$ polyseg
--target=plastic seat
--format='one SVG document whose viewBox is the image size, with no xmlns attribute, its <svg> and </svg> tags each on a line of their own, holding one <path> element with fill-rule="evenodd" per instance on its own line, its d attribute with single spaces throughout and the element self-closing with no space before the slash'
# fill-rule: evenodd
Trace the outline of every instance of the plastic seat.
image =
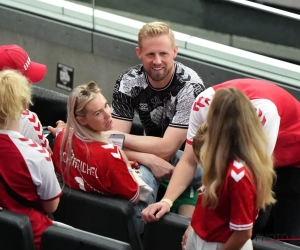
<svg viewBox="0 0 300 250">
<path fill-rule="evenodd" d="M 21 214 L 9 211 L 4 209 L 4 210 L 0 212 L 0 250 L 35 250 L 35 246 L 31 224 L 28 216 Z"/>
<path fill-rule="evenodd" d="M 63 193 L 58 208 L 54 214 L 54 218 L 55 220 L 69 225 L 82 230 L 114 239 L 129 243 L 133 250 L 139 250 L 143 249 L 132 204 L 130 201 L 115 197 L 107 196 L 70 189 L 71 188 L 65 186 L 63 189 Z"/>
<path fill-rule="evenodd" d="M 145 225 L 145 230 L 143 242 L 145 250 L 163 250 L 167 249 L 178 250 L 182 250 L 181 245 L 183 235 L 189 224 L 190 220 L 189 218 L 173 213 L 168 213 L 162 218 L 158 222 L 150 223 Z"/>
<path fill-rule="evenodd" d="M 54 250 L 58 249 L 69 250 L 80 250 L 84 249 L 93 250 L 130 250 L 132 249 L 128 243 L 126 243 L 108 238 L 101 236 L 89 233 L 78 229 L 66 228 L 54 225 L 47 228 L 42 235 L 41 248 L 40 250 Z"/>
</svg>

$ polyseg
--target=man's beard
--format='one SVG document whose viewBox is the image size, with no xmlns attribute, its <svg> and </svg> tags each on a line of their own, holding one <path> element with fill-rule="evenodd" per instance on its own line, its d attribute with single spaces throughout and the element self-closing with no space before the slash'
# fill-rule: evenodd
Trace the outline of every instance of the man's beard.
<svg viewBox="0 0 300 250">
<path fill-rule="evenodd" d="M 165 77 L 169 74 L 172 69 L 171 67 L 170 69 L 168 69 L 164 72 L 160 74 L 152 74 L 152 73 L 151 69 L 148 73 L 147 71 L 148 76 L 154 81 L 157 82 L 159 82 L 165 79 Z"/>
</svg>

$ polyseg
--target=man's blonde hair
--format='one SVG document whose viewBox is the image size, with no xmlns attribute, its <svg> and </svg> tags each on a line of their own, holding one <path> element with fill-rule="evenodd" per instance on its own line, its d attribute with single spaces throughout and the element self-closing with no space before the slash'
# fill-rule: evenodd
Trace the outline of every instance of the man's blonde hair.
<svg viewBox="0 0 300 250">
<path fill-rule="evenodd" d="M 175 37 L 173 32 L 169 27 L 169 25 L 163 22 L 152 22 L 144 25 L 143 26 L 140 30 L 138 34 L 138 45 L 141 49 L 141 43 L 143 38 L 148 37 L 154 37 L 162 35 L 169 35 L 173 47 L 175 44 Z"/>
<path fill-rule="evenodd" d="M 4 126 L 5 129 L 8 126 L 13 122 L 19 120 L 22 112 L 27 105 L 27 104 L 31 103 L 31 88 L 29 83 L 26 77 L 19 72 L 15 70 L 4 70 L 0 72 L 0 121 Z"/>
</svg>

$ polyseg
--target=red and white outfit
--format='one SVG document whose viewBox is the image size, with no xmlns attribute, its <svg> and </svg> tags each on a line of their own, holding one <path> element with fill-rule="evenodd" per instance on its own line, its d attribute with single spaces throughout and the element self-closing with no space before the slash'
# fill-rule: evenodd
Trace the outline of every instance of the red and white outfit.
<svg viewBox="0 0 300 250">
<path fill-rule="evenodd" d="M 77 134 L 73 135 L 72 144 L 74 154 L 74 158 L 71 163 L 70 170 L 66 173 L 65 169 L 66 167 L 65 160 L 66 154 L 64 150 L 63 156 L 62 169 L 60 165 L 60 149 L 64 131 L 64 129 L 57 137 L 55 142 L 53 154 L 53 159 L 56 170 L 59 175 L 62 175 L 62 170 L 65 173 L 65 184 L 74 189 L 79 189 L 88 192 L 102 192 L 107 194 L 114 195 L 124 198 L 133 202 L 139 197 L 139 188 L 137 184 L 130 174 L 127 167 L 117 146 L 110 144 L 103 143 L 92 141 Z"/>
<path fill-rule="evenodd" d="M 215 249 L 215 250 L 228 240 L 232 233 L 232 230 L 238 231 L 251 229 L 258 214 L 258 210 L 256 207 L 256 188 L 248 168 L 242 163 L 236 160 L 231 160 L 229 164 L 226 176 L 223 184 L 218 191 L 218 204 L 216 208 L 212 209 L 202 206 L 202 193 L 204 189 L 202 186 L 192 219 L 191 224 L 194 231 L 191 233 L 191 238 L 188 238 L 187 250 L 192 249 L 202 249 L 206 250 Z M 247 243 L 247 247 L 241 249 L 252 249 L 252 244 Z M 202 243 L 203 249 L 198 245 Z M 193 235 L 195 233 L 199 236 Z"/>
<path fill-rule="evenodd" d="M 268 136 L 269 142 L 268 148 L 270 153 L 274 153 L 276 167 L 289 166 L 300 167 L 300 104 L 292 95 L 285 90 L 272 83 L 260 80 L 250 79 L 236 79 L 213 86 L 200 93 L 196 99 L 193 105 L 190 117 L 187 139 L 187 144 L 192 144 L 193 138 L 199 126 L 205 122 L 207 112 L 211 101 L 216 91 L 221 88 L 227 88 L 231 87 L 239 89 L 246 94 L 255 108 L 260 119 Z"/>
<path fill-rule="evenodd" d="M 0 130 L 0 173 L 7 184 L 20 196 L 30 201 L 41 204 L 41 201 L 51 201 L 61 196 L 61 189 L 56 177 L 53 164 L 50 156 L 47 150 L 38 145 L 36 142 L 26 138 L 18 132 L 6 130 Z M 45 229 L 53 223 L 44 213 L 33 208 L 25 207 L 12 198 L 6 191 L 2 184 L 0 182 L 0 206 L 15 212 L 21 213 L 29 216 L 33 230 L 34 238 L 37 249 L 39 249 L 42 234 Z"/>
<path fill-rule="evenodd" d="M 36 114 L 27 109 L 28 110 L 23 111 L 20 118 L 19 123 L 19 131 L 23 136 L 32 140 L 36 142 L 41 146 L 45 148 L 49 147 L 49 143 L 47 139 L 43 133 L 43 129 L 41 124 Z"/>
</svg>

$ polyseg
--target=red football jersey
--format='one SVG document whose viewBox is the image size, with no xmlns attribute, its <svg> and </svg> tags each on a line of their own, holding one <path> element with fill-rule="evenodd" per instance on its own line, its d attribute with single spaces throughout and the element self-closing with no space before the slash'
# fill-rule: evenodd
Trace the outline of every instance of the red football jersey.
<svg viewBox="0 0 300 250">
<path fill-rule="evenodd" d="M 191 221 L 191 225 L 200 238 L 208 242 L 216 242 L 225 243 L 232 233 L 232 230 L 244 230 L 251 229 L 258 214 L 258 210 L 256 207 L 256 188 L 249 171 L 241 162 L 235 160 L 230 162 L 224 182 L 218 193 L 219 202 L 216 208 L 212 209 L 202 206 L 202 196 L 200 192 L 193 216 Z"/>
<path fill-rule="evenodd" d="M 87 192 L 102 192 L 107 194 L 114 195 L 127 199 L 133 202 L 136 200 L 139 194 L 139 189 L 138 185 L 129 173 L 127 166 L 123 159 L 118 147 L 111 144 L 108 144 L 92 141 L 77 134 L 75 134 L 72 139 L 74 158 L 71 164 L 69 172 L 64 171 L 66 167 L 65 160 L 63 158 L 62 167 L 64 174 L 66 185 L 74 189 L 80 189 Z M 56 139 L 53 154 L 53 159 L 56 171 L 59 175 L 62 175 L 60 164 L 60 147 L 64 131 L 62 131 Z M 63 157 L 67 156 L 64 150 Z"/>
<path fill-rule="evenodd" d="M 187 137 L 187 143 L 192 144 L 193 138 L 198 128 L 205 120 L 209 105 L 215 93 L 215 91 L 221 88 L 226 88 L 233 87 L 240 90 L 246 94 L 255 108 L 260 119 L 268 136 L 269 142 L 268 149 L 270 153 L 274 153 L 275 163 L 275 167 L 286 166 L 300 166 L 300 104 L 294 97 L 285 90 L 272 83 L 260 80 L 250 79 L 236 79 L 211 87 L 200 93 L 196 99 L 192 108 Z"/>
<path fill-rule="evenodd" d="M 19 132 L 3 130 L 0 130 L 0 172 L 6 183 L 20 196 L 28 200 L 39 204 L 43 201 L 48 201 L 53 200 L 61 196 L 61 189 L 55 174 L 54 167 L 50 156 L 47 150 L 31 140 L 23 137 Z M 41 212 L 32 208 L 24 207 L 8 195 L 2 184 L 0 182 L 0 206 L 9 210 L 23 214 L 28 215 L 30 219 L 33 231 L 34 238 L 37 249 L 39 248 L 42 232 L 50 225 L 52 225 L 52 221 Z"/>
</svg>

